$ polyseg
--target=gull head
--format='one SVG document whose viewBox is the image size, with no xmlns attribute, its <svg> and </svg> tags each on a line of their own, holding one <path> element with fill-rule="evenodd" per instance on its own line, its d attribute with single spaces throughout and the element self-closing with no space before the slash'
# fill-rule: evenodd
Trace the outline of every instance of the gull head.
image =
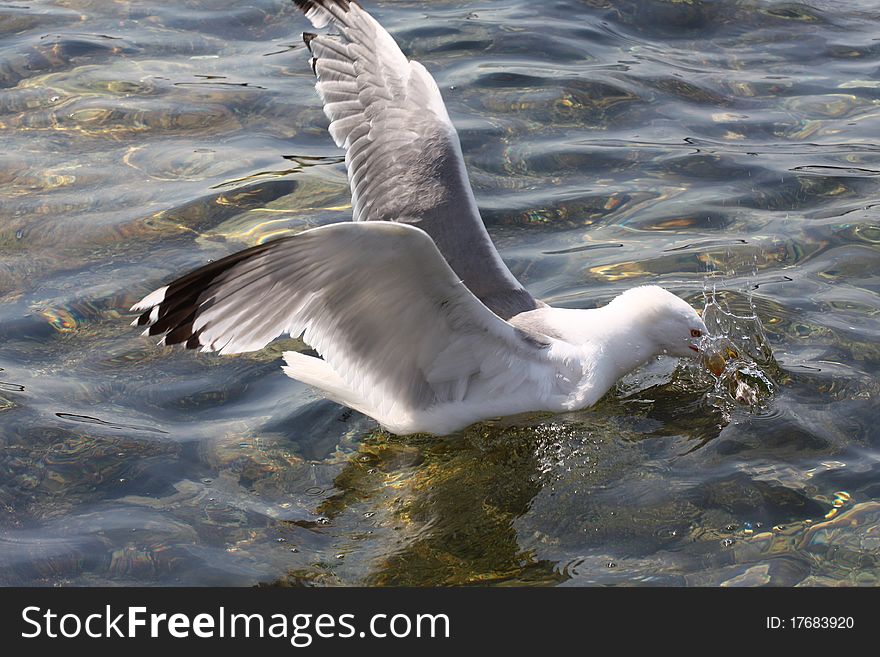
<svg viewBox="0 0 880 657">
<path fill-rule="evenodd" d="M 617 306 L 620 312 L 630 314 L 633 321 L 642 327 L 643 334 L 652 345 L 657 355 L 665 354 L 671 356 L 696 358 L 700 356 L 703 337 L 708 334 L 705 323 L 693 308 L 681 298 L 658 286 L 642 286 L 628 290 L 613 300 L 610 307 Z"/>
</svg>

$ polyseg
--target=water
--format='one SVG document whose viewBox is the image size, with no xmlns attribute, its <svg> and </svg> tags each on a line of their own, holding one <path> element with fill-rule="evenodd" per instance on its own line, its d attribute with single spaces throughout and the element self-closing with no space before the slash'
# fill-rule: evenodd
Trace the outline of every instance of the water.
<svg viewBox="0 0 880 657">
<path fill-rule="evenodd" d="M 24 0 L 0 4 L 0 501 L 0 583 L 32 585 L 165 584 L 534 584 L 777 585 L 877 584 L 880 573 L 880 437 L 878 429 L 880 182 L 880 11 L 871 0 L 772 1 L 630 0 L 367 2 L 406 50 L 434 73 L 458 130 L 483 216 L 507 263 L 535 295 L 565 307 L 592 307 L 637 283 L 661 283 L 686 298 L 725 336 L 713 346 L 730 351 L 721 377 L 662 359 L 627 377 L 594 410 L 491 421 L 445 439 L 383 435 L 371 420 L 328 402 L 282 374 L 278 355 L 296 341 L 284 341 L 257 353 L 228 358 L 157 347 L 129 325 L 128 306 L 155 287 L 206 261 L 274 236 L 351 217 L 341 154 L 328 137 L 299 33 L 308 26 L 287 0 L 142 2 Z"/>
</svg>

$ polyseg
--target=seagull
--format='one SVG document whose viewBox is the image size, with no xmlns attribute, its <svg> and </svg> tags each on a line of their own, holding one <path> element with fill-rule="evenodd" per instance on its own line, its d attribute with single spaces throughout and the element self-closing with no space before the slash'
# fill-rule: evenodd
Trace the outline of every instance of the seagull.
<svg viewBox="0 0 880 657">
<path fill-rule="evenodd" d="M 627 290 L 602 307 L 587 309 L 555 308 L 533 297 L 508 269 L 486 232 L 468 179 L 459 139 L 434 79 L 421 63 L 407 59 L 389 33 L 354 0 L 293 0 L 317 30 L 332 24 L 337 34 L 303 33 L 333 141 L 344 150 L 352 197 L 353 221 L 323 226 L 254 246 L 205 265 L 150 293 L 132 308 L 145 335 L 164 336 L 160 343 L 225 354 L 255 351 L 284 334 L 302 338 L 320 357 L 292 351 L 283 352 L 285 374 L 320 390 L 327 398 L 365 414 L 393 433 L 447 435 L 483 420 L 529 412 L 564 412 L 588 408 L 604 396 L 619 378 L 659 355 L 699 359 L 707 325 L 687 302 L 659 286 L 647 285 Z"/>
</svg>

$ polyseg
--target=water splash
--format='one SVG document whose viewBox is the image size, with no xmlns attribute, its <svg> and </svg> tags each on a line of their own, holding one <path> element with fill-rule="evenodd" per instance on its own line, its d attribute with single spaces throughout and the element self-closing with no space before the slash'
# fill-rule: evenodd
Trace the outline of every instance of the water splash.
<svg viewBox="0 0 880 657">
<path fill-rule="evenodd" d="M 702 341 L 703 357 L 700 362 L 689 365 L 689 373 L 697 383 L 709 386 L 705 398 L 706 403 L 721 410 L 727 420 L 735 408 L 746 407 L 753 412 L 764 410 L 779 386 L 772 376 L 775 361 L 750 293 L 740 294 L 727 291 L 719 292 L 713 279 L 707 278 L 703 291 L 704 305 L 701 315 L 710 333 Z"/>
</svg>

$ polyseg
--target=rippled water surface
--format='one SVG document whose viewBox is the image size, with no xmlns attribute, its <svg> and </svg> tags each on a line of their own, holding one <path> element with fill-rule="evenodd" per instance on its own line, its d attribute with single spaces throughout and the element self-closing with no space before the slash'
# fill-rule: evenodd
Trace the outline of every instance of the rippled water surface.
<svg viewBox="0 0 880 657">
<path fill-rule="evenodd" d="M 299 33 L 309 26 L 288 0 L 219 1 L 10 0 L 0 8 L 0 583 L 32 585 L 163 584 L 550 584 L 779 585 L 877 584 L 880 573 L 880 440 L 877 381 L 880 331 L 880 9 L 873 0 L 625 0 L 364 2 L 404 47 L 436 76 L 458 131 L 483 216 L 506 261 L 534 295 L 567 307 L 591 307 L 638 283 L 661 283 L 701 308 L 738 354 L 721 380 L 662 359 L 625 378 L 595 409 L 561 416 L 520 417 L 485 423 L 448 438 L 395 437 L 283 375 L 278 356 L 290 339 L 253 354 L 225 357 L 160 348 L 129 325 L 131 303 L 187 269 L 271 237 L 350 218 L 349 193 L 340 153 L 329 138 Z"/>
</svg>

